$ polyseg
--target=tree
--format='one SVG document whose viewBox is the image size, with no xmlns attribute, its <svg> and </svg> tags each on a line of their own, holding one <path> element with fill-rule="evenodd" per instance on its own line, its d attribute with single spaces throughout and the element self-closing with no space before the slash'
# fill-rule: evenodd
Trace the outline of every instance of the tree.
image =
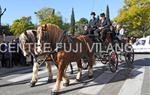
<svg viewBox="0 0 150 95">
<path fill-rule="evenodd" d="M 109 6 L 107 4 L 106 11 L 106 18 L 109 23 L 111 23 L 110 18 Z"/>
<path fill-rule="evenodd" d="M 70 29 L 71 27 L 70 31 L 73 36 L 75 33 L 75 20 L 74 9 L 72 8 L 71 20 Z"/>
<path fill-rule="evenodd" d="M 2 12 L 1 5 L 0 7 L 0 33 L 2 31 L 1 28 L 2 28 L 1 25 L 1 19 L 4 14 L 6 10 L 6 7 Z"/>
<path fill-rule="evenodd" d="M 88 24 L 88 20 L 85 18 L 81 18 L 78 22 L 79 24 L 84 25 Z"/>
<path fill-rule="evenodd" d="M 10 28 L 8 24 L 6 25 L 2 25 L 2 34 L 8 35 L 12 35 L 11 31 L 10 33 Z"/>
<path fill-rule="evenodd" d="M 120 8 L 119 14 L 115 19 L 116 21 L 121 23 L 127 26 L 127 30 L 129 31 L 128 34 L 129 36 L 133 36 L 138 35 L 138 37 L 143 36 L 141 35 L 145 36 L 150 27 L 149 28 L 150 20 L 150 1 L 148 0 L 124 0 L 125 4 L 121 9 Z"/>
<path fill-rule="evenodd" d="M 85 25 L 89 24 L 88 23 L 88 20 L 85 18 L 81 18 L 78 22 L 77 20 L 75 27 L 76 25 L 76 33 L 74 34 L 79 35 L 77 34 L 81 35 L 79 34 L 84 34 L 85 31 L 84 30 Z"/>
<path fill-rule="evenodd" d="M 63 30 L 68 31 L 69 31 L 70 27 L 70 24 L 68 23 L 63 23 L 62 28 Z"/>
<path fill-rule="evenodd" d="M 36 16 L 37 16 L 40 22 L 40 24 L 45 24 L 49 23 L 57 25 L 60 27 L 62 27 L 63 21 L 62 22 L 62 18 L 59 13 L 60 12 L 56 13 L 55 14 L 55 9 L 45 7 L 45 8 L 40 9 L 37 13 L 36 11 Z"/>
<path fill-rule="evenodd" d="M 23 17 L 20 19 L 15 20 L 12 25 L 10 29 L 10 30 L 14 35 L 18 35 L 27 30 L 35 28 L 34 27 L 34 25 L 31 21 L 31 17 L 30 16 L 28 17 L 24 17 L 26 16 Z"/>
</svg>

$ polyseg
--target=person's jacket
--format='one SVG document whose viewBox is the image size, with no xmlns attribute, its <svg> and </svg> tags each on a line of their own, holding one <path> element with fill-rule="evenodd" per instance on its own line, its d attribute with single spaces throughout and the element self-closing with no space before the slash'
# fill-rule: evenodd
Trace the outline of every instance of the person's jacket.
<svg viewBox="0 0 150 95">
<path fill-rule="evenodd" d="M 98 19 L 94 18 L 90 20 L 88 24 L 88 28 L 96 29 L 97 27 L 97 20 Z"/>
<path fill-rule="evenodd" d="M 100 27 L 109 28 L 111 24 L 105 17 L 105 19 L 102 23 L 102 20 L 99 20 L 97 23 L 97 27 Z"/>
</svg>

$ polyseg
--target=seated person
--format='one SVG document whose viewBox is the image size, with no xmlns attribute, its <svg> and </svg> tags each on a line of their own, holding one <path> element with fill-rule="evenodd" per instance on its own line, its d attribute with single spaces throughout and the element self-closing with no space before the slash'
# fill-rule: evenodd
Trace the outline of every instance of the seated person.
<svg viewBox="0 0 150 95">
<path fill-rule="evenodd" d="M 107 31 L 110 31 L 110 26 L 111 24 L 110 23 L 105 16 L 105 13 L 101 13 L 103 14 L 100 14 L 100 19 L 97 23 L 97 28 L 94 32 L 95 37 L 96 36 L 99 36 L 99 34 L 102 39 L 104 41 L 106 38 Z"/>
<path fill-rule="evenodd" d="M 97 25 L 96 27 L 97 22 L 96 13 L 95 12 L 91 12 L 91 19 L 88 24 L 87 27 L 88 32 L 87 30 L 86 33 L 87 34 L 92 34 L 90 35 L 94 34 L 95 29 L 96 31 Z"/>
<path fill-rule="evenodd" d="M 123 39 L 125 35 L 125 31 L 122 25 L 121 24 L 117 24 L 116 27 L 116 37 L 119 42 L 121 42 Z"/>
</svg>

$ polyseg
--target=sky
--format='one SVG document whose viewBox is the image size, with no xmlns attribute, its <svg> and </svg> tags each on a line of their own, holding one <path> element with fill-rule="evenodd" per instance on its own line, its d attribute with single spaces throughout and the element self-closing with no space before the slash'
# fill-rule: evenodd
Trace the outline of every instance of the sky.
<svg viewBox="0 0 150 95">
<path fill-rule="evenodd" d="M 68 22 L 70 21 L 71 11 L 72 8 L 74 8 L 75 14 L 75 19 L 78 20 L 83 17 L 90 19 L 90 15 L 91 11 L 95 11 L 97 14 L 98 15 L 101 13 L 106 11 L 106 6 L 109 5 L 110 11 L 110 15 L 111 19 L 117 16 L 118 14 L 119 9 L 124 5 L 123 0 L 0 0 L 0 5 L 2 8 L 2 9 L 6 8 L 7 10 L 4 14 L 2 18 L 2 24 L 12 24 L 14 20 L 15 20 L 22 17 L 23 16 L 31 16 L 32 18 L 32 22 L 34 23 L 38 23 L 38 20 L 34 13 L 35 12 L 36 12 L 42 8 L 47 7 L 54 8 L 55 10 L 60 12 L 63 18 L 63 21 Z"/>
</svg>

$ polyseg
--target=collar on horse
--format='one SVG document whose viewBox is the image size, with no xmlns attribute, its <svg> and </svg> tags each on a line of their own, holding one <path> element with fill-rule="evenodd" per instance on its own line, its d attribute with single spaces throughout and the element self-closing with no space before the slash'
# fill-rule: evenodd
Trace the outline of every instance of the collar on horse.
<svg viewBox="0 0 150 95">
<path fill-rule="evenodd" d="M 46 52 L 46 58 L 45 56 L 44 60 L 40 59 L 38 61 L 38 57 L 43 55 L 45 54 L 37 55 L 33 54 L 35 53 L 31 53 L 32 57 L 33 55 L 34 61 L 35 62 L 39 64 L 39 66 L 40 66 L 47 61 L 49 60 L 47 60 L 49 56 L 50 56 L 56 67 L 58 67 L 58 66 L 55 61 L 54 58 L 53 54 L 57 53 L 54 51 L 52 51 L 52 52 L 48 54 Z"/>
<path fill-rule="evenodd" d="M 56 49 L 55 47 L 55 49 L 47 54 L 46 52 L 46 58 L 45 56 L 44 60 L 39 60 L 37 59 L 39 55 L 40 56 L 45 54 L 37 55 L 33 54 L 35 53 L 31 53 L 34 59 L 34 62 L 38 63 L 40 65 L 46 62 L 48 57 L 50 56 L 52 60 L 56 66 L 57 68 L 58 66 L 55 61 L 54 58 L 54 56 L 52 56 L 58 52 Z M 65 31 L 62 33 L 62 37 L 61 35 L 58 41 L 60 43 L 62 43 L 64 39 L 67 35 L 67 31 Z M 44 31 L 44 37 L 45 39 L 49 39 L 49 35 L 47 35 Z"/>
</svg>

